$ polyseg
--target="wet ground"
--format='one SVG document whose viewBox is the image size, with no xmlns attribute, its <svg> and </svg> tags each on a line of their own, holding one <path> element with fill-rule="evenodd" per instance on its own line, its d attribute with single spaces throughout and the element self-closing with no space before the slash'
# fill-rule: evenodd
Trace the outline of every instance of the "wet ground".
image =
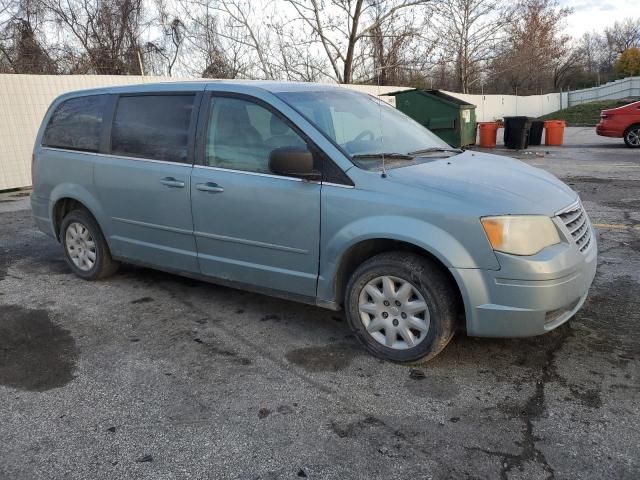
<svg viewBox="0 0 640 480">
<path fill-rule="evenodd" d="M 341 314 L 134 267 L 125 267 L 114 278 L 98 283 L 83 282 L 68 271 L 58 245 L 35 230 L 22 193 L 0 194 L 0 479 L 313 478 L 426 478 L 439 479 L 640 478 L 640 153 L 576 128 L 564 149 L 541 147 L 514 155 L 563 178 L 579 191 L 597 229 L 600 253 L 597 277 L 586 305 L 572 321 L 546 336 L 516 340 L 473 339 L 458 335 L 441 355 L 425 366 L 404 366 L 376 361 L 357 346 Z"/>
</svg>

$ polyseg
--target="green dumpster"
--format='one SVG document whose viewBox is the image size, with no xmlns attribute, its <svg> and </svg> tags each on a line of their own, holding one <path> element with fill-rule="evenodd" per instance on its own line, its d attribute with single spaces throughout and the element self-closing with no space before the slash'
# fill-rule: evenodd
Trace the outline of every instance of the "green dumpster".
<svg viewBox="0 0 640 480">
<path fill-rule="evenodd" d="M 396 108 L 426 127 L 453 147 L 462 147 L 475 144 L 476 140 L 476 119 L 475 110 L 476 106 L 437 90 L 430 90 L 412 89 L 388 93 L 385 95 L 394 96 L 396 101 Z"/>
</svg>

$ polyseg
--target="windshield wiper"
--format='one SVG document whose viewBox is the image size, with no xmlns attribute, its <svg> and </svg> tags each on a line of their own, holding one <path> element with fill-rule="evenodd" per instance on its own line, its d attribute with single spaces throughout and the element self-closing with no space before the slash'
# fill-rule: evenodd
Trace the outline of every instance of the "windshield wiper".
<svg viewBox="0 0 640 480">
<path fill-rule="evenodd" d="M 372 153 L 358 154 L 352 155 L 352 159 L 360 160 L 365 159 L 376 159 L 384 157 L 385 159 L 402 160 L 411 160 L 415 157 L 410 154 L 404 154 L 393 152 L 375 152 L 377 153 Z"/>
<path fill-rule="evenodd" d="M 445 152 L 454 153 L 458 154 L 464 151 L 460 149 L 451 148 L 431 147 L 432 148 L 427 148 L 410 152 L 406 155 L 410 155 L 414 156 L 424 154 L 439 152 Z"/>
</svg>

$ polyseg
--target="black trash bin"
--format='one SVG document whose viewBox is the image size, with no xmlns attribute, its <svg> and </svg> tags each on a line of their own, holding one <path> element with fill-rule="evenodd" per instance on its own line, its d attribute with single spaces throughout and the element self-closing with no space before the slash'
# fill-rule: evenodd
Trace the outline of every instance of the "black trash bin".
<svg viewBox="0 0 640 480">
<path fill-rule="evenodd" d="M 542 140 L 542 136 L 544 128 L 544 121 L 539 121 L 535 120 L 537 121 L 532 121 L 529 134 L 529 145 L 533 146 L 537 146 L 541 145 Z"/>
<path fill-rule="evenodd" d="M 521 116 L 515 116 L 511 117 L 504 117 L 504 143 L 507 148 L 514 149 L 526 149 L 529 144 L 529 132 L 531 124 L 531 120 L 529 117 Z"/>
</svg>

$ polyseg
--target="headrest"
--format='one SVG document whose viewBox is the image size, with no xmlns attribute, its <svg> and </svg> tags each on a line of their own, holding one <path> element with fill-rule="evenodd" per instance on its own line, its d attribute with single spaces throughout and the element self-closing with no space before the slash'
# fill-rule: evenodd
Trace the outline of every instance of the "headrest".
<svg viewBox="0 0 640 480">
<path fill-rule="evenodd" d="M 280 119 L 277 115 L 271 115 L 270 126 L 271 135 L 273 136 L 286 134 L 288 132 L 289 128 L 284 121 Z"/>
</svg>

